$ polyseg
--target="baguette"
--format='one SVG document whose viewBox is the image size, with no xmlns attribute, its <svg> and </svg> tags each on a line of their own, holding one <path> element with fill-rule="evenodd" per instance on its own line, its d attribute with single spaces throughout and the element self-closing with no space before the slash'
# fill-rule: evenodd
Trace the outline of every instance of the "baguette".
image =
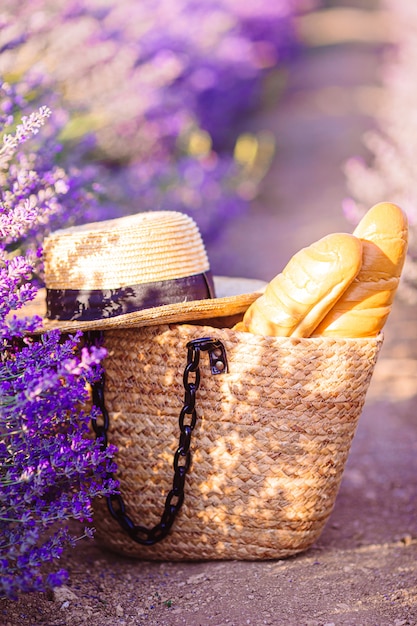
<svg viewBox="0 0 417 626">
<path fill-rule="evenodd" d="M 399 282 L 407 251 L 408 235 L 408 226 L 406 214 L 395 204 L 385 202 L 374 205 L 365 215 L 352 233 L 362 241 L 363 256 L 361 269 L 356 278 L 331 310 L 314 331 L 313 336 L 356 337 L 375 336 L 383 328 L 391 310 L 392 304 Z"/>
<path fill-rule="evenodd" d="M 248 308 L 241 322 L 236 325 L 233 329 L 266 336 L 281 336 L 308 337 L 344 292 L 360 270 L 362 255 L 362 244 L 358 238 L 350 234 L 335 233 L 326 236 L 296 253 L 281 273 L 276 276 L 267 286 L 264 293 Z"/>
</svg>

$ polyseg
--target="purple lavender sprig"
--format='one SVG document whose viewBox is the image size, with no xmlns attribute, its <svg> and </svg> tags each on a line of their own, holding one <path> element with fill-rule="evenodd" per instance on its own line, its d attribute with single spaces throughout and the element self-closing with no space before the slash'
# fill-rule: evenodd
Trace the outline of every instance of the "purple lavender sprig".
<svg viewBox="0 0 417 626">
<path fill-rule="evenodd" d="M 56 141 L 62 125 L 59 115 L 53 117 L 50 108 L 44 105 L 31 112 L 21 93 L 22 89 L 0 80 L 0 122 L 0 242 L 9 249 L 18 248 L 24 240 L 26 249 L 29 244 L 34 251 L 47 233 L 65 223 L 70 224 L 78 221 L 95 208 L 95 197 L 88 188 L 91 174 L 75 166 L 63 167 L 56 162 L 62 157 L 62 146 Z M 51 121 L 52 130 L 41 135 L 40 131 L 44 126 L 47 119 L 49 127 Z M 33 88 L 33 81 L 22 82 L 26 90 Z M 31 150 L 26 145 L 29 137 L 31 141 Z"/>
</svg>

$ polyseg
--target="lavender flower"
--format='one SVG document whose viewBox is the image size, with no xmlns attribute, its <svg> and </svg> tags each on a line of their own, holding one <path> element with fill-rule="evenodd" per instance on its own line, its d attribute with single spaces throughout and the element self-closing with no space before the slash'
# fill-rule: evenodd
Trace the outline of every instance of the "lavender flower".
<svg viewBox="0 0 417 626">
<path fill-rule="evenodd" d="M 24 0 L 18 9 L 4 10 L 4 23 L 0 43 L 7 47 L 0 70 L 4 72 L 31 64 L 50 68 L 50 80 L 64 93 L 67 105 L 80 111 L 80 116 L 73 126 L 73 132 L 77 133 L 84 122 L 91 124 L 97 132 L 100 150 L 111 160 L 150 155 L 160 151 L 162 145 L 171 150 L 173 141 L 192 124 L 204 129 L 213 137 L 216 150 L 222 149 L 229 140 L 237 115 L 251 110 L 259 101 L 263 76 L 285 61 L 294 50 L 296 39 L 293 16 L 303 4 L 302 0 L 277 0 L 273 3 L 263 0 L 244 6 L 235 0 L 146 0 L 139 2 L 124 0 L 111 4 L 86 0 L 70 3 L 65 0 L 36 0 L 36 13 L 29 10 L 35 0 Z"/>
<path fill-rule="evenodd" d="M 1 414 L 0 427 L 0 594 L 15 598 L 20 591 L 42 590 L 49 584 L 48 579 L 42 582 L 43 566 L 59 557 L 65 545 L 74 541 L 66 526 L 69 519 L 92 522 L 91 502 L 93 498 L 114 489 L 116 484 L 107 476 L 115 469 L 112 459 L 112 446 L 103 453 L 98 442 L 90 440 L 88 424 L 92 416 L 81 407 L 87 400 L 86 383 L 90 381 L 103 355 L 101 351 L 83 352 L 80 360 L 73 355 L 78 346 L 79 336 L 61 343 L 58 332 L 51 332 L 39 341 L 27 341 L 22 348 L 3 351 L 0 366 Z"/>
<path fill-rule="evenodd" d="M 235 218 L 246 210 L 248 202 L 243 193 L 239 194 L 239 185 L 242 181 L 242 170 L 232 158 L 224 156 L 221 158 L 212 153 L 200 158 L 185 156 L 174 160 L 158 161 L 150 161 L 133 163 L 119 172 L 117 180 L 108 185 L 108 201 L 103 204 L 103 209 L 106 213 L 106 217 L 115 217 L 132 212 L 131 198 L 140 198 L 141 210 L 177 210 L 191 215 L 198 225 L 206 240 L 217 238 L 219 229 L 224 227 L 226 222 Z M 119 192 L 123 188 L 123 195 Z"/>
<path fill-rule="evenodd" d="M 9 84 L 3 82 L 0 89 L 1 137 L 0 160 L 0 504 L 0 596 L 16 598 L 20 592 L 37 591 L 64 583 L 67 573 L 62 570 L 51 572 L 52 563 L 60 557 L 65 546 L 74 544 L 75 539 L 68 530 L 68 520 L 92 522 L 92 498 L 114 492 L 116 484 L 110 476 L 115 468 L 112 458 L 114 447 L 101 450 L 100 443 L 90 437 L 89 422 L 96 409 L 89 411 L 87 386 L 100 374 L 100 363 L 105 354 L 103 349 L 80 349 L 81 334 L 63 340 L 56 330 L 36 339 L 27 334 L 39 328 L 40 320 L 33 318 L 18 319 L 13 313 L 36 296 L 36 285 L 32 279 L 39 262 L 38 240 L 60 219 L 71 217 L 75 200 L 88 197 L 66 172 L 50 160 L 58 152 L 50 137 L 33 152 L 25 150 L 27 139 L 35 137 L 51 114 L 44 106 L 17 119 L 17 112 L 25 108 L 25 102 Z"/>
<path fill-rule="evenodd" d="M 32 249 L 41 242 L 45 234 L 63 224 L 70 224 L 87 218 L 96 211 L 96 203 L 92 190 L 88 188 L 93 174 L 69 164 L 67 169 L 57 164 L 58 159 L 65 161 L 62 156 L 62 146 L 56 141 L 62 126 L 60 121 L 51 116 L 51 110 L 46 106 L 40 106 L 38 110 L 32 111 L 25 115 L 28 106 L 22 94 L 22 85 L 28 90 L 39 87 L 34 81 L 23 82 L 17 87 L 0 80 L 0 110 L 4 112 L 0 119 L 0 237 L 3 245 L 17 247 L 24 238 L 31 244 Z M 40 130 L 47 119 L 52 119 L 52 132 L 40 134 Z M 30 136 L 32 149 L 27 151 L 25 143 Z M 17 112 L 22 115 L 18 120 Z"/>
<path fill-rule="evenodd" d="M 142 181 L 141 191 L 152 196 L 154 183 L 165 178 L 167 171 L 180 181 L 181 190 L 190 200 L 198 190 L 191 180 L 183 178 L 184 158 L 220 191 L 221 209 L 213 201 L 194 214 L 205 239 L 213 238 L 223 220 L 233 219 L 247 209 L 247 200 L 241 192 L 241 178 L 247 174 L 237 162 L 231 163 L 233 150 L 247 115 L 261 103 L 264 78 L 284 65 L 297 46 L 293 17 L 305 4 L 305 0 L 263 0 L 246 4 L 236 0 L 142 0 L 121 0 L 116 3 L 101 3 L 94 0 L 80 0 L 70 3 L 66 0 L 25 0 L 11 10 L 4 9 L 0 41 L 6 51 L 0 58 L 0 71 L 12 73 L 29 66 L 41 72 L 48 67 L 44 82 L 58 92 L 71 115 L 62 133 L 65 144 L 84 136 L 86 129 L 94 130 L 96 141 L 89 151 L 90 158 L 102 165 L 100 180 L 105 181 L 107 201 L 130 212 L 149 208 L 142 196 L 131 196 L 122 183 L 126 167 L 131 169 L 130 178 L 137 169 L 145 171 L 149 163 L 154 175 L 148 186 Z M 212 175 L 193 152 L 183 152 L 189 136 L 196 132 L 208 134 L 217 165 Z M 260 180 L 252 178 L 251 183 L 256 196 Z M 169 207 L 171 198 L 169 193 L 163 202 Z M 189 212 L 191 203 L 186 202 L 183 208 Z"/>
</svg>

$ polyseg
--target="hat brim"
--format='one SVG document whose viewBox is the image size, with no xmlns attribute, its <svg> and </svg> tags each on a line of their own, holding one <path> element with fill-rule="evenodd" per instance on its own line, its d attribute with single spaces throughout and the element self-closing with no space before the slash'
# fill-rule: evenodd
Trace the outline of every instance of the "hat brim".
<svg viewBox="0 0 417 626">
<path fill-rule="evenodd" d="M 46 306 L 45 289 L 40 289 L 35 299 L 18 312 L 18 317 L 38 315 L 43 319 L 43 326 L 36 332 L 43 333 L 57 328 L 66 333 L 93 330 L 107 330 L 119 328 L 130 328 L 156 325 L 168 323 L 188 322 L 223 317 L 231 317 L 244 313 L 249 306 L 263 293 L 266 283 L 260 280 L 219 276 L 214 276 L 216 298 L 183 302 L 145 309 L 103 319 L 87 321 L 67 321 L 51 320 L 46 317 Z"/>
</svg>

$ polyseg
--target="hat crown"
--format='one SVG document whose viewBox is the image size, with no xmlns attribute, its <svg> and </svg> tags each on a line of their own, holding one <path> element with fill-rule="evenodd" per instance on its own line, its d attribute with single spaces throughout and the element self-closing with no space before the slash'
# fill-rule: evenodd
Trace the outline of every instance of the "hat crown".
<svg viewBox="0 0 417 626">
<path fill-rule="evenodd" d="M 45 239 L 44 246 L 45 284 L 48 289 L 71 289 L 75 290 L 118 289 L 124 287 L 192 276 L 209 271 L 209 263 L 204 244 L 196 224 L 192 218 L 179 212 L 171 211 L 151 211 L 109 220 L 58 230 Z"/>
<path fill-rule="evenodd" d="M 21 309 L 22 315 L 37 315 L 43 318 L 43 325 L 39 332 L 57 328 L 64 332 L 99 330 L 196 321 L 203 319 L 229 318 L 242 314 L 264 289 L 265 283 L 260 280 L 218 277 L 214 281 L 202 238 L 194 220 L 185 214 L 173 211 L 149 211 L 125 217 L 82 225 L 55 231 L 44 240 L 45 289 L 41 289 L 32 307 Z"/>
</svg>

